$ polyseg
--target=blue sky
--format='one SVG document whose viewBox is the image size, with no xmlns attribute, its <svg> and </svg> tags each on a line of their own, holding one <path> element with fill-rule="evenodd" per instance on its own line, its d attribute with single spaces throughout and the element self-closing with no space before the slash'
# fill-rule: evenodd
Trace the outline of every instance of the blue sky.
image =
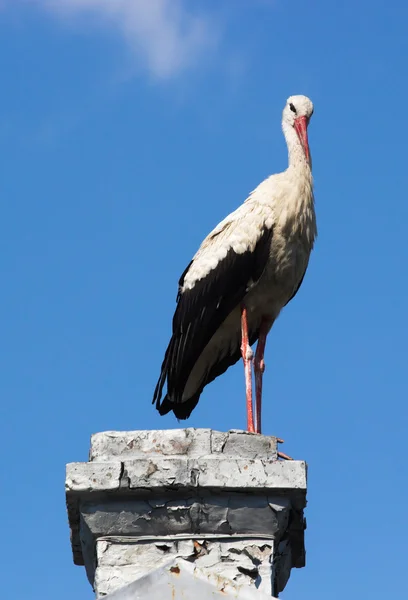
<svg viewBox="0 0 408 600">
<path fill-rule="evenodd" d="M 83 570 L 72 563 L 64 501 L 64 471 L 66 462 L 87 460 L 90 433 L 110 429 L 177 428 L 174 417 L 160 417 L 149 403 L 169 336 L 178 278 L 205 235 L 265 177 L 286 167 L 286 151 L 279 118 L 286 99 L 291 94 L 309 94 L 316 107 L 309 133 L 313 161 L 319 237 L 302 290 L 277 321 L 267 344 L 263 418 L 264 432 L 285 438 L 284 451 L 309 463 L 307 568 L 293 573 L 283 600 L 402 597 L 406 592 L 407 400 L 407 138 L 407 4 L 375 0 L 355 2 L 236 0 L 118 0 L 115 12 L 105 0 L 1 0 L 0 5 L 0 191 L 2 202 L 0 252 L 2 333 L 0 390 L 2 399 L 0 424 L 3 597 L 14 600 L 93 598 Z M 240 363 L 207 388 L 187 425 L 225 430 L 245 427 L 244 378 Z"/>
</svg>

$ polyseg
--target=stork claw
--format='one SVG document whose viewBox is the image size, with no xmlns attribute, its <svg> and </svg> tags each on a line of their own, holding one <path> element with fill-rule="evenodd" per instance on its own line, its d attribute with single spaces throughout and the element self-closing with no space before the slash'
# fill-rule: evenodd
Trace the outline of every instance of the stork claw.
<svg viewBox="0 0 408 600">
<path fill-rule="evenodd" d="M 293 458 L 286 454 L 282 452 L 279 451 L 277 452 L 278 458 L 281 458 L 285 460 L 293 460 Z M 284 441 L 282 438 L 276 437 L 277 444 L 281 444 L 285 442 Z"/>
<path fill-rule="evenodd" d="M 278 451 L 277 454 L 278 458 L 280 458 L 286 460 L 294 460 L 293 458 L 286 454 Z"/>
</svg>

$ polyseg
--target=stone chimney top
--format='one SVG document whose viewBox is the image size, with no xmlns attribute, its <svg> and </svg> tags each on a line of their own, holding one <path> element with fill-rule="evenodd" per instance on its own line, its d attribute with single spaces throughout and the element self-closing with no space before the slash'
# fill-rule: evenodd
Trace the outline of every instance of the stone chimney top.
<svg viewBox="0 0 408 600">
<path fill-rule="evenodd" d="M 98 598 L 108 595 L 113 600 L 128 600 L 145 597 L 160 600 L 177 600 L 187 588 L 196 600 L 232 595 L 236 598 L 259 599 L 277 597 L 286 584 L 292 568 L 303 567 L 305 563 L 303 510 L 306 504 L 306 462 L 278 460 L 276 438 L 240 431 L 219 432 L 213 430 L 192 428 L 160 431 L 103 432 L 92 436 L 89 462 L 67 464 L 66 493 L 74 563 L 85 566 L 88 578 Z"/>
</svg>

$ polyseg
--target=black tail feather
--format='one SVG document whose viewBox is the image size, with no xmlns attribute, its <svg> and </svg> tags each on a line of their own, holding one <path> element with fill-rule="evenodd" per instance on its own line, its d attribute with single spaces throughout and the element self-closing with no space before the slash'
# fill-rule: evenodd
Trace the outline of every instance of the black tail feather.
<svg viewBox="0 0 408 600">
<path fill-rule="evenodd" d="M 177 419 L 182 420 L 188 419 L 191 413 L 194 409 L 198 403 L 201 392 L 201 391 L 182 403 L 175 403 L 170 400 L 167 395 L 164 398 L 161 402 L 161 404 L 157 405 L 157 409 L 160 415 L 162 416 L 166 414 L 172 410 Z"/>
<path fill-rule="evenodd" d="M 167 375 L 168 371 L 168 367 L 171 354 L 174 344 L 174 336 L 172 336 L 166 351 L 164 359 L 162 364 L 160 376 L 155 389 L 152 401 L 152 404 L 156 404 L 156 407 L 159 411 L 162 392 Z"/>
<path fill-rule="evenodd" d="M 228 355 L 214 364 L 211 369 L 207 372 L 206 376 L 199 390 L 189 399 L 181 402 L 177 402 L 171 401 L 167 394 L 161 401 L 161 393 L 167 373 L 167 367 L 169 360 L 169 351 L 172 345 L 171 341 L 162 367 L 162 373 L 156 388 L 153 401 L 156 403 L 156 408 L 161 416 L 166 415 L 172 410 L 177 419 L 182 420 L 188 419 L 198 402 L 204 387 L 226 371 L 231 366 L 235 364 L 241 357 L 241 351 L 239 346 L 232 355 Z M 249 342 L 251 346 L 255 343 L 259 335 L 259 330 L 255 330 L 249 334 Z"/>
</svg>

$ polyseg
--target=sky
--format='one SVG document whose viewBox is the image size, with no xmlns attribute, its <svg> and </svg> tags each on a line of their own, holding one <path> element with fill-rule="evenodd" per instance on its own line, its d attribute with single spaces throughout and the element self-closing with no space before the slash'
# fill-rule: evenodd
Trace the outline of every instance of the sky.
<svg viewBox="0 0 408 600">
<path fill-rule="evenodd" d="M 0 419 L 2 545 L 0 549 L 3 597 L 9 600 L 88 600 L 94 596 L 83 569 L 72 564 L 64 494 L 65 463 L 87 460 L 90 435 L 97 431 L 178 428 L 174 416 L 160 417 L 150 402 L 169 336 L 179 277 L 204 237 L 268 175 L 286 169 L 287 155 L 279 121 L 288 95 L 307 94 L 316 106 L 309 129 L 319 235 L 301 291 L 277 320 L 267 342 L 263 416 L 264 433 L 284 438 L 283 451 L 309 464 L 306 546 L 308 567 L 294 572 L 282 596 L 283 600 L 374 599 L 407 595 L 407 428 L 408 424 L 407 343 L 407 112 L 408 6 L 401 1 L 233 0 L 0 0 L 0 197 L 1 344 Z M 240 362 L 206 388 L 187 426 L 227 430 L 246 426 L 243 368 Z"/>
</svg>

